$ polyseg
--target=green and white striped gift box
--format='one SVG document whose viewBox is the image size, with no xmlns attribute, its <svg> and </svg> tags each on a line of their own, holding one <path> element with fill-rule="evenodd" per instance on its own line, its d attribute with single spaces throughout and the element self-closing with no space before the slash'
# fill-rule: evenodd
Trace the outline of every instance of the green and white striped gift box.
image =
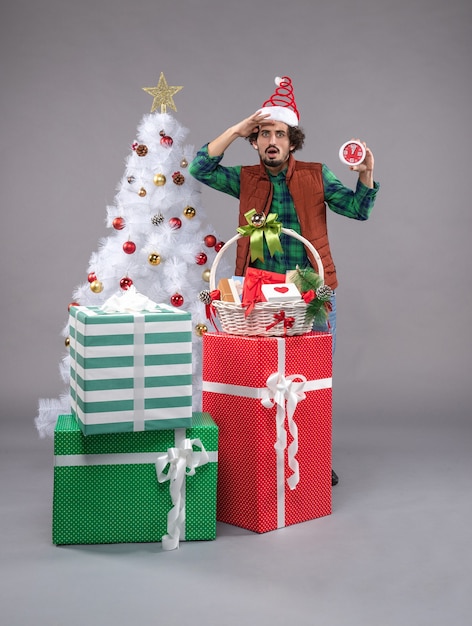
<svg viewBox="0 0 472 626">
<path fill-rule="evenodd" d="M 191 426 L 192 417 L 192 323 L 190 313 L 178 310 L 168 305 L 158 304 L 153 311 L 106 313 L 98 307 L 74 306 L 70 308 L 69 330 L 70 336 L 70 384 L 71 408 L 84 434 L 93 434 L 165 429 Z"/>
</svg>

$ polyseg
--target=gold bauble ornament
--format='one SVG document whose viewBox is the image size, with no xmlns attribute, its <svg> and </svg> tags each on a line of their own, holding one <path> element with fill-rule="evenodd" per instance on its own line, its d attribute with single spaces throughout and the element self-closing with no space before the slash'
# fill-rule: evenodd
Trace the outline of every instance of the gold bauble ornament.
<svg viewBox="0 0 472 626">
<path fill-rule="evenodd" d="M 186 158 L 185 157 L 181 159 L 180 165 L 182 168 L 186 168 L 188 166 L 188 162 Z"/>
<path fill-rule="evenodd" d="M 162 186 L 166 184 L 166 178 L 163 174 L 159 173 L 156 173 L 153 178 L 154 184 L 157 186 Z"/>
<path fill-rule="evenodd" d="M 152 265 L 156 266 L 160 264 L 161 262 L 161 258 L 159 254 L 155 253 L 150 253 L 148 256 L 148 262 Z"/>
<path fill-rule="evenodd" d="M 70 336 L 66 337 L 65 342 L 64 342 L 66 347 L 69 347 L 70 345 L 70 337 L 68 337 Z"/>
<path fill-rule="evenodd" d="M 208 331 L 208 327 L 204 324 L 202 323 L 198 323 L 195 327 L 195 334 L 200 337 L 201 337 Z"/>
<path fill-rule="evenodd" d="M 103 284 L 98 280 L 94 280 L 94 281 L 90 283 L 90 288 L 92 291 L 92 292 L 97 294 L 103 291 Z"/>
<path fill-rule="evenodd" d="M 196 211 L 194 207 L 188 205 L 188 206 L 185 207 L 183 213 L 186 218 L 191 219 L 195 217 L 196 213 Z"/>
<path fill-rule="evenodd" d="M 205 282 L 209 282 L 210 278 L 210 269 L 205 269 L 202 273 L 202 278 Z"/>
<path fill-rule="evenodd" d="M 141 197 L 145 197 L 147 193 L 145 188 L 143 187 L 141 187 L 138 193 L 139 196 Z"/>
</svg>

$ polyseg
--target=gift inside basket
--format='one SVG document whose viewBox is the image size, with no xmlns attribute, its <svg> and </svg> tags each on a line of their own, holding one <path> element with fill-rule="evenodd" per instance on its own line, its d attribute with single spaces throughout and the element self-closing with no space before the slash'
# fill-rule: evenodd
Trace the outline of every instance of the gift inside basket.
<svg viewBox="0 0 472 626">
<path fill-rule="evenodd" d="M 307 315 L 308 303 L 300 297 L 300 300 L 283 302 L 256 302 L 249 314 L 240 302 L 230 302 L 216 299 L 212 299 L 211 305 L 214 309 L 221 325 L 223 332 L 236 335 L 254 336 L 287 336 L 300 335 L 308 332 L 312 329 L 313 318 Z M 317 272 L 322 284 L 324 283 L 324 271 L 321 259 L 318 252 L 309 241 L 293 230 L 281 227 L 278 231 L 301 241 L 312 253 L 317 265 Z M 211 267 L 209 281 L 210 293 L 214 293 L 216 284 L 216 272 L 222 256 L 226 253 L 229 247 L 244 235 L 239 233 L 222 246 L 215 258 Z"/>
</svg>

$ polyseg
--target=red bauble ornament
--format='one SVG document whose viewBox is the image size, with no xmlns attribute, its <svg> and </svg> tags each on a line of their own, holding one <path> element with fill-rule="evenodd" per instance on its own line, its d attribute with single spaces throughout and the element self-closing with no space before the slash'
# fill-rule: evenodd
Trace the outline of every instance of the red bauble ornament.
<svg viewBox="0 0 472 626">
<path fill-rule="evenodd" d="M 131 278 L 127 277 L 123 277 L 120 281 L 120 285 L 121 289 L 126 290 L 130 288 L 133 284 L 133 282 Z"/>
<path fill-rule="evenodd" d="M 170 225 L 172 229 L 180 229 L 182 225 L 182 222 L 180 218 L 176 217 L 173 217 L 169 219 L 169 225 Z"/>
<path fill-rule="evenodd" d="M 205 265 L 207 261 L 207 256 L 203 251 L 196 256 L 196 263 L 199 265 Z"/>
<path fill-rule="evenodd" d="M 207 247 L 214 247 L 217 241 L 215 236 L 213 235 L 208 235 L 204 237 L 204 242 Z"/>
<path fill-rule="evenodd" d="M 92 272 L 88 274 L 88 282 L 91 283 L 97 280 L 96 274 L 93 272 Z"/>
<path fill-rule="evenodd" d="M 122 230 L 125 226 L 125 222 L 124 218 L 120 217 L 115 217 L 112 223 L 114 229 L 118 230 Z"/>
<path fill-rule="evenodd" d="M 130 241 L 126 241 L 123 245 L 123 249 L 126 254 L 133 254 L 136 250 L 136 245 L 134 242 Z"/>
<path fill-rule="evenodd" d="M 215 251 L 218 252 L 219 252 L 224 245 L 225 245 L 224 242 L 221 241 L 215 244 Z"/>
<path fill-rule="evenodd" d="M 165 146 L 166 147 L 170 147 L 173 145 L 173 141 L 172 137 L 168 136 L 164 134 L 163 136 L 162 134 L 160 141 L 161 145 Z"/>
<path fill-rule="evenodd" d="M 68 311 L 70 311 L 71 307 L 77 306 L 81 306 L 80 305 L 79 303 L 74 301 L 75 302 L 71 302 L 68 306 Z"/>
<path fill-rule="evenodd" d="M 171 296 L 170 301 L 173 306 L 177 307 L 181 307 L 184 303 L 184 299 L 182 295 L 178 293 L 175 293 L 175 294 Z"/>
</svg>

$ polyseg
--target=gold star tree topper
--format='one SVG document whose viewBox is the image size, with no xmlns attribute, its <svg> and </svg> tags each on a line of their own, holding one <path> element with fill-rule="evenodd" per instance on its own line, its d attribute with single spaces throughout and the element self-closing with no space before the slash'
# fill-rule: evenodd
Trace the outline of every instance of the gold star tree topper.
<svg viewBox="0 0 472 626">
<path fill-rule="evenodd" d="M 160 105 L 160 113 L 167 113 L 167 105 L 175 111 L 177 111 L 172 97 L 184 87 L 180 86 L 168 86 L 166 79 L 163 72 L 161 72 L 158 85 L 154 87 L 148 87 L 142 89 L 154 97 L 153 104 L 152 103 L 151 113 L 157 110 Z"/>
</svg>

